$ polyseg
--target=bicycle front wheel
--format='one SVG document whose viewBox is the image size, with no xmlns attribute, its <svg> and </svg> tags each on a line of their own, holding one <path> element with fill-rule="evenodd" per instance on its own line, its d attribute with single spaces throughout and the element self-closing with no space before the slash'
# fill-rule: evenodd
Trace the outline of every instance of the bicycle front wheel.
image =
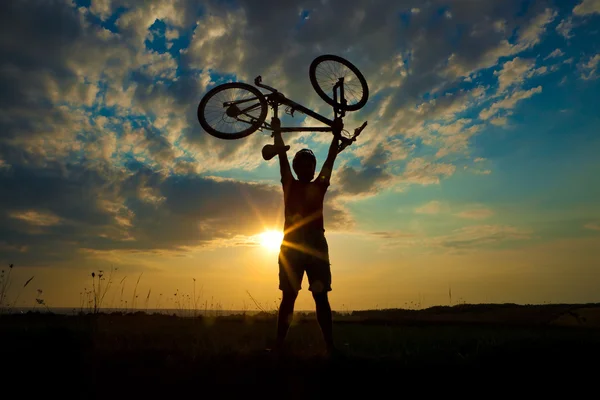
<svg viewBox="0 0 600 400">
<path fill-rule="evenodd" d="M 267 117 L 268 106 L 264 96 L 258 89 L 248 84 L 236 82 L 219 85 L 207 92 L 199 104 L 197 113 L 200 124 L 206 132 L 220 139 L 230 140 L 242 138 L 251 134 L 261 127 Z"/>
<path fill-rule="evenodd" d="M 363 107 L 367 102 L 369 93 L 367 83 L 363 75 L 353 64 L 341 57 L 334 55 L 322 55 L 313 60 L 309 69 L 309 75 L 312 86 L 320 97 L 329 104 L 337 108 L 347 111 L 355 111 Z M 345 104 L 342 104 L 338 94 L 337 102 L 334 99 L 333 94 L 334 86 L 338 83 L 339 78 L 343 78 Z"/>
</svg>

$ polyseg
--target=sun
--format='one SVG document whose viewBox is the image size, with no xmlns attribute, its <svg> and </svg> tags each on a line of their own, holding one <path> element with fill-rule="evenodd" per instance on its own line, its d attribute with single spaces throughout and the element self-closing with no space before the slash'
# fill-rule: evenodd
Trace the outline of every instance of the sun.
<svg viewBox="0 0 600 400">
<path fill-rule="evenodd" d="M 283 239 L 283 233 L 279 231 L 271 230 L 267 230 L 259 235 L 260 242 L 263 247 L 270 251 L 275 251 L 279 249 Z"/>
</svg>

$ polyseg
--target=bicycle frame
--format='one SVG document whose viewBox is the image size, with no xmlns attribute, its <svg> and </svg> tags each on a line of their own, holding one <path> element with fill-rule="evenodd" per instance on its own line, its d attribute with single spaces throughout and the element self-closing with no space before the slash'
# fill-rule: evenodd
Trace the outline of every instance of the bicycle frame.
<svg viewBox="0 0 600 400">
<path fill-rule="evenodd" d="M 279 105 L 283 105 L 287 106 L 291 109 L 290 113 L 293 117 L 293 111 L 298 111 L 319 121 L 328 126 L 329 127 L 282 127 L 278 130 L 282 132 L 302 132 L 307 131 L 328 132 L 332 132 L 336 123 L 335 121 L 321 115 L 307 108 L 306 107 L 287 98 L 282 94 L 278 92 L 266 96 L 268 102 L 274 109 L 274 117 L 277 117 L 277 109 Z M 266 129 L 272 130 L 271 126 L 265 126 Z"/>
<path fill-rule="evenodd" d="M 332 120 L 319 114 L 296 102 L 287 98 L 280 92 L 269 86 L 261 84 L 261 78 L 260 76 L 255 79 L 255 85 L 273 92 L 265 96 L 266 101 L 273 108 L 274 112 L 273 118 L 278 118 L 277 114 L 279 105 L 284 105 L 290 108 L 290 114 L 293 118 L 293 112 L 298 111 L 319 121 L 329 127 L 280 127 L 277 131 L 284 132 L 332 132 L 337 129 L 342 130 L 343 126 L 342 117 L 346 115 L 344 110 L 339 110 L 334 107 L 334 119 Z M 257 99 L 255 97 L 250 99 L 246 99 L 224 103 L 224 106 L 236 106 L 235 117 L 243 114 L 253 119 L 247 112 L 251 111 L 261 105 L 254 105 L 241 110 L 237 109 L 237 105 Z M 344 97 L 343 82 L 343 78 L 339 78 L 339 81 L 333 86 L 333 100 L 337 102 L 337 88 L 340 92 L 340 98 L 343 105 L 347 102 Z M 265 122 L 260 129 L 274 130 L 269 123 Z"/>
</svg>

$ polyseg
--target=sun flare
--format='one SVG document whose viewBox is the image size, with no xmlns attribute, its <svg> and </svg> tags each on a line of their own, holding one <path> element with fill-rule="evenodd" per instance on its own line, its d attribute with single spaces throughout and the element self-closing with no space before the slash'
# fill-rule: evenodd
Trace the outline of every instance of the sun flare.
<svg viewBox="0 0 600 400">
<path fill-rule="evenodd" d="M 261 245 L 270 251 L 274 251 L 278 250 L 282 242 L 283 238 L 283 233 L 279 231 L 269 230 L 260 234 L 259 237 Z"/>
</svg>

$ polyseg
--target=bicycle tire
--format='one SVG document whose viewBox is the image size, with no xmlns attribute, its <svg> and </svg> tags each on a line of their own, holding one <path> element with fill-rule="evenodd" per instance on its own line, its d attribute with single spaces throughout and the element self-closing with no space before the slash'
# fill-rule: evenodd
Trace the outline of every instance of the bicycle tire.
<svg viewBox="0 0 600 400">
<path fill-rule="evenodd" d="M 369 95 L 368 86 L 366 80 L 357 67 L 344 58 L 334 55 L 326 54 L 318 57 L 313 60 L 309 69 L 309 77 L 312 85 L 316 92 L 324 101 L 333 106 L 346 111 L 355 111 L 360 109 L 366 104 Z M 359 81 L 362 91 L 362 97 L 354 104 L 350 104 L 344 105 L 338 102 L 335 102 L 331 96 L 326 93 L 318 82 L 317 69 L 320 64 L 327 62 L 327 61 L 336 62 L 341 64 L 346 67 L 355 74 Z"/>
<path fill-rule="evenodd" d="M 263 94 L 255 87 L 245 83 L 239 82 L 233 82 L 220 85 L 212 89 L 204 95 L 199 104 L 197 112 L 197 116 L 200 124 L 207 133 L 220 139 L 231 140 L 239 139 L 247 136 L 255 132 L 264 122 L 266 118 L 268 110 L 267 102 Z M 221 92 L 230 89 L 241 89 L 249 92 L 256 97 L 260 105 L 260 112 L 255 121 L 251 124 L 247 128 L 234 133 L 230 133 L 219 130 L 208 122 L 206 118 L 206 108 L 210 100 Z M 220 118 L 230 117 L 226 114 L 224 108 L 224 115 Z"/>
</svg>

